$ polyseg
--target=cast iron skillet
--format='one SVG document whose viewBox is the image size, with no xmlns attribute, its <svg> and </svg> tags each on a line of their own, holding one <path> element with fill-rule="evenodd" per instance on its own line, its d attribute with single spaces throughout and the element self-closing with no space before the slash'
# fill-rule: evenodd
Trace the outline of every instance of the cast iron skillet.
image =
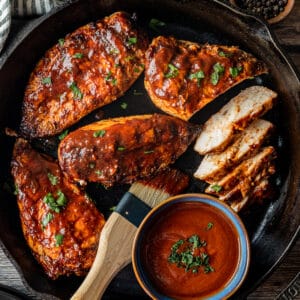
<svg viewBox="0 0 300 300">
<path fill-rule="evenodd" d="M 265 61 L 270 70 L 270 74 L 246 81 L 221 96 L 192 118 L 191 122 L 202 123 L 242 89 L 253 84 L 265 85 L 279 92 L 279 100 L 276 107 L 265 117 L 276 124 L 277 130 L 272 143 L 276 146 L 278 153 L 278 171 L 274 181 L 278 191 L 277 196 L 260 206 L 256 206 L 241 215 L 251 238 L 252 260 L 249 273 L 245 282 L 233 298 L 244 299 L 274 268 L 285 254 L 299 230 L 300 206 L 299 191 L 300 169 L 300 119 L 299 80 L 293 68 L 274 40 L 267 27 L 262 21 L 234 10 L 218 1 L 204 0 L 200 1 L 150 0 L 107 0 L 103 1 L 83 0 L 40 19 L 24 33 L 5 55 L 6 59 L 0 66 L 0 125 L 2 132 L 0 139 L 0 179 L 1 183 L 0 198 L 0 238 L 3 249 L 14 263 L 31 292 L 43 299 L 61 298 L 66 300 L 77 289 L 82 279 L 73 277 L 52 281 L 47 278 L 40 267 L 33 258 L 26 244 L 21 231 L 15 197 L 9 191 L 11 181 L 9 164 L 14 140 L 4 135 L 4 127 L 18 129 L 24 90 L 30 73 L 45 51 L 67 33 L 86 23 L 99 19 L 116 11 L 123 10 L 132 13 L 137 13 L 140 25 L 149 31 L 150 36 L 156 36 L 157 32 L 149 30 L 148 24 L 151 17 L 165 21 L 166 25 L 159 33 L 193 41 L 236 45 Z M 102 109 L 105 117 L 150 113 L 158 111 L 150 101 L 143 87 L 143 75 L 123 98 Z M 126 297 L 133 299 L 147 299 L 135 280 L 129 265 L 112 282 L 105 294 L 104 299 L 118 299 Z M 107 191 L 96 185 L 90 185 L 89 190 L 101 211 L 108 217 L 110 207 L 117 203 L 123 193 L 127 190 L 128 186 L 117 187 Z M 191 175 L 202 159 L 190 149 L 176 162 L 176 166 Z M 40 150 L 55 156 L 58 138 L 32 142 Z M 201 192 L 204 186 L 198 181 L 193 181 L 187 192 Z M 75 128 L 95 120 L 95 112 L 72 127 Z M 122 102 L 128 102 L 128 107 L 125 111 L 119 107 Z M 136 97 L 134 90 L 144 93 Z"/>
</svg>

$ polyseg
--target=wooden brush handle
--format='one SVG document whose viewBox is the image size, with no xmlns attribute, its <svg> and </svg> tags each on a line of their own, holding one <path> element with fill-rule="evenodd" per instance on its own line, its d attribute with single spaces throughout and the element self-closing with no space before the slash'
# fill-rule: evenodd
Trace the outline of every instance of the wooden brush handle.
<svg viewBox="0 0 300 300">
<path fill-rule="evenodd" d="M 137 229 L 138 228 L 119 214 L 115 212 L 113 212 L 106 223 L 101 233 L 98 250 L 93 264 L 88 274 L 79 288 L 71 298 L 73 300 L 97 300 L 101 298 L 106 288 L 117 273 L 131 261 L 131 253 L 133 240 Z"/>
</svg>

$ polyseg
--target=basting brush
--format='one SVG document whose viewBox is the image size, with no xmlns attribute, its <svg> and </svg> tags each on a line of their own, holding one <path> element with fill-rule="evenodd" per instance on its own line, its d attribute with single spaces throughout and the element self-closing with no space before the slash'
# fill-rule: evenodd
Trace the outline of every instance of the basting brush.
<svg viewBox="0 0 300 300">
<path fill-rule="evenodd" d="M 72 297 L 71 300 L 97 300 L 101 298 L 107 286 L 117 273 L 131 261 L 131 253 L 133 241 L 138 226 L 149 211 L 154 207 L 171 196 L 181 193 L 189 185 L 189 177 L 178 170 L 172 169 L 168 169 L 155 177 L 148 181 L 141 181 L 134 183 L 126 194 L 122 198 L 115 210 L 110 216 L 102 230 L 99 242 L 98 250 L 93 264 L 88 274 L 79 288 Z"/>
</svg>

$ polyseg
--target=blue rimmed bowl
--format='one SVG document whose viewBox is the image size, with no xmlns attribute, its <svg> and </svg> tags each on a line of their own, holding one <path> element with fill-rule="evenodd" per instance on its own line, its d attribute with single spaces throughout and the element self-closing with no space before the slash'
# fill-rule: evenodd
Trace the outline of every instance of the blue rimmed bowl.
<svg viewBox="0 0 300 300">
<path fill-rule="evenodd" d="M 242 284 L 247 275 L 250 259 L 250 244 L 247 232 L 239 216 L 227 205 L 213 197 L 203 194 L 184 194 L 170 198 L 152 210 L 148 214 L 140 225 L 133 244 L 132 258 L 134 273 L 139 283 L 146 293 L 153 299 L 167 300 L 172 299 L 226 299 L 235 293 Z M 185 249 L 191 249 L 188 241 L 190 237 L 197 236 L 205 244 L 202 248 L 198 245 L 200 250 L 192 250 L 208 254 L 211 263 L 208 267 L 213 267 L 211 272 L 207 272 L 203 265 L 195 270 L 193 266 L 189 271 L 181 262 L 171 263 L 168 256 L 172 251 L 172 247 L 181 240 Z"/>
</svg>

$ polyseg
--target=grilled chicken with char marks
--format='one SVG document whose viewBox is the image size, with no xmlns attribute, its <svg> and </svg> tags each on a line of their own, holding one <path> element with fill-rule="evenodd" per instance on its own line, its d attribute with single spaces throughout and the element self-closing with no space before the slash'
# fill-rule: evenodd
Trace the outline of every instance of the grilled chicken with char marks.
<svg viewBox="0 0 300 300">
<path fill-rule="evenodd" d="M 243 130 L 257 118 L 261 116 L 273 107 L 277 94 L 273 91 L 265 87 L 259 86 L 252 86 L 245 89 L 232 99 L 217 112 L 208 119 L 205 123 L 202 131 L 196 141 L 194 149 L 200 154 L 203 155 L 214 152 L 221 152 L 227 147 L 234 138 L 234 134 Z"/>
<path fill-rule="evenodd" d="M 118 118 L 105 120 L 93 123 L 73 131 L 62 140 L 58 148 L 59 163 L 63 171 L 72 179 L 83 184 L 88 181 L 93 182 L 98 182 L 106 186 L 111 186 L 115 184 L 131 183 L 137 180 L 153 176 L 175 161 L 179 156 L 185 152 L 187 148 L 199 133 L 200 127 L 170 116 L 156 114 L 152 115 L 144 115 Z"/>
<path fill-rule="evenodd" d="M 49 136 L 57 134 L 73 124 L 97 108 L 101 107 L 115 100 L 126 92 L 143 71 L 145 60 L 145 52 L 148 46 L 148 40 L 144 33 L 136 27 L 134 19 L 124 12 L 117 12 L 97 22 L 88 24 L 67 35 L 64 39 L 60 39 L 58 43 L 46 52 L 45 56 L 41 59 L 31 74 L 25 93 L 23 104 L 23 114 L 21 124 L 21 133 L 30 138 Z"/>
<path fill-rule="evenodd" d="M 18 193 L 17 198 L 22 228 L 26 240 L 34 256 L 44 269 L 47 275 L 53 279 L 55 279 L 62 275 L 69 275 L 71 274 L 82 275 L 86 274 L 92 264 L 96 254 L 100 233 L 104 224 L 104 217 L 97 209 L 90 199 L 72 183 L 67 180 L 63 175 L 57 163 L 51 158 L 45 155 L 40 154 L 33 149 L 26 140 L 19 138 L 16 142 L 14 147 L 12 163 L 12 173 Z"/>
<path fill-rule="evenodd" d="M 167 113 L 187 121 L 194 114 L 218 96 L 233 86 L 244 80 L 267 72 L 267 69 L 263 62 L 257 60 L 256 58 L 234 46 L 208 45 L 210 44 L 200 45 L 189 41 L 177 40 L 172 37 L 167 37 L 159 36 L 153 40 L 146 53 L 145 76 L 145 85 L 150 97 L 156 106 Z"/>
</svg>

